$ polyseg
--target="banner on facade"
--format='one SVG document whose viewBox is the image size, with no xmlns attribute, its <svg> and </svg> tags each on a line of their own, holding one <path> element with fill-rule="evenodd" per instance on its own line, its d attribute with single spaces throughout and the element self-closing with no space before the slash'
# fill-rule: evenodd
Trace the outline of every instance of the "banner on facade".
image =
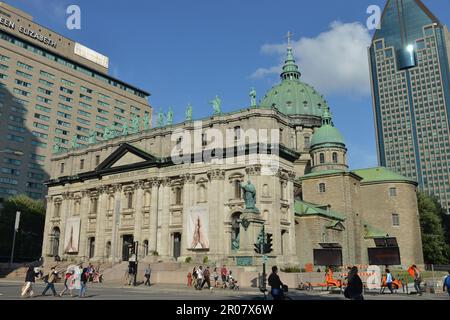
<svg viewBox="0 0 450 320">
<path fill-rule="evenodd" d="M 209 249 L 209 220 L 208 209 L 205 207 L 196 206 L 189 209 L 188 217 L 187 240 L 187 248 L 191 250 L 205 249 Z"/>
<path fill-rule="evenodd" d="M 65 253 L 78 253 L 79 249 L 79 245 L 80 225 L 81 220 L 78 216 L 73 218 L 69 218 L 67 221 L 65 233 L 64 250 Z"/>
</svg>

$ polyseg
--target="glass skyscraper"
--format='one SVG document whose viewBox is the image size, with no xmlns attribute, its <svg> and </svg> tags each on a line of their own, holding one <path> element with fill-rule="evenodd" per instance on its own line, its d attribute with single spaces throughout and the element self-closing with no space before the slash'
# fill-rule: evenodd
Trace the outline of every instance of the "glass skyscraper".
<svg viewBox="0 0 450 320">
<path fill-rule="evenodd" d="M 388 0 L 381 19 L 380 28 L 375 32 L 369 52 L 378 154 L 380 164 L 417 181 L 421 189 L 436 196 L 444 207 L 450 212 L 450 137 L 449 129 L 450 121 L 450 32 L 427 8 L 420 0 Z"/>
</svg>

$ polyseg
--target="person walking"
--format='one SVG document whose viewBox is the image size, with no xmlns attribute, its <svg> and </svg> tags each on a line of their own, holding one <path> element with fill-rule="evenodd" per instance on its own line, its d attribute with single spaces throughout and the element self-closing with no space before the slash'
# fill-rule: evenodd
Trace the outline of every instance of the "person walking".
<svg viewBox="0 0 450 320">
<path fill-rule="evenodd" d="M 203 277 L 204 279 L 203 274 L 203 268 L 204 267 L 200 266 L 199 267 L 197 270 L 197 289 L 200 290 L 202 289 Z"/>
<path fill-rule="evenodd" d="M 222 269 L 221 267 L 221 271 L 222 287 L 225 288 L 226 288 L 227 283 L 228 279 L 228 271 L 225 265 L 223 265 Z"/>
<path fill-rule="evenodd" d="M 391 294 L 393 294 L 394 293 L 393 288 L 393 280 L 394 280 L 391 273 L 389 269 L 387 269 L 385 270 L 386 274 L 386 284 L 388 288 L 389 289 Z"/>
<path fill-rule="evenodd" d="M 74 271 L 72 270 L 73 271 L 68 271 L 65 276 L 64 281 L 64 288 L 59 295 L 61 298 L 67 291 L 71 291 L 70 292 L 71 297 L 73 297 L 73 293 L 72 289 L 69 288 L 70 282 L 71 282 L 74 275 Z"/>
<path fill-rule="evenodd" d="M 450 297 L 450 271 L 449 269 L 448 274 L 445 278 L 443 283 L 443 287 L 444 293 L 446 289 Z"/>
<path fill-rule="evenodd" d="M 203 289 L 203 287 L 205 284 L 206 283 L 208 285 L 208 289 L 212 289 L 211 285 L 210 276 L 210 270 L 208 266 L 204 271 L 203 274 L 204 279 L 201 286 L 201 289 Z"/>
<path fill-rule="evenodd" d="M 358 269 L 356 266 L 352 267 L 348 275 L 348 284 L 344 292 L 344 296 L 349 299 L 354 300 L 364 300 L 364 298 L 362 294 L 363 290 L 363 285 L 361 280 L 358 274 Z"/>
<path fill-rule="evenodd" d="M 81 274 L 80 281 L 81 287 L 79 295 L 80 298 L 85 298 L 86 296 L 87 287 L 87 283 L 89 279 L 89 272 L 87 268 L 84 268 Z"/>
<path fill-rule="evenodd" d="M 57 296 L 57 292 L 56 292 L 54 284 L 58 279 L 58 274 L 56 271 L 55 267 L 52 267 L 50 272 L 47 276 L 47 277 L 46 281 L 47 285 L 43 292 L 42 291 L 42 296 L 46 296 L 47 291 L 50 289 L 52 290 L 53 296 Z"/>
<path fill-rule="evenodd" d="M 152 286 L 151 285 L 150 281 L 151 275 L 151 268 L 149 264 L 145 270 L 145 276 L 146 280 L 144 285 Z"/>
<path fill-rule="evenodd" d="M 272 268 L 272 272 L 269 277 L 268 279 L 268 283 L 271 288 L 271 294 L 274 300 L 283 300 L 284 295 L 283 290 L 283 284 L 280 279 L 278 275 L 278 270 L 277 266 L 273 266 Z"/>
<path fill-rule="evenodd" d="M 422 281 L 421 277 L 421 273 L 417 266 L 416 265 L 412 265 L 412 269 L 414 273 L 414 286 L 417 293 L 417 295 L 418 293 L 421 297 L 423 293 L 422 292 L 421 286 L 420 286 Z"/>
<path fill-rule="evenodd" d="M 29 294 L 30 299 L 34 296 L 33 287 L 34 282 L 35 284 L 35 279 L 39 277 L 40 273 L 38 269 L 33 267 L 34 266 L 29 266 L 29 267 L 26 274 L 24 286 L 22 287 L 21 296 L 25 297 Z"/>
<path fill-rule="evenodd" d="M 214 283 L 214 287 L 217 288 L 219 287 L 219 275 L 217 270 L 217 266 L 216 269 L 215 267 L 213 273 Z"/>
</svg>

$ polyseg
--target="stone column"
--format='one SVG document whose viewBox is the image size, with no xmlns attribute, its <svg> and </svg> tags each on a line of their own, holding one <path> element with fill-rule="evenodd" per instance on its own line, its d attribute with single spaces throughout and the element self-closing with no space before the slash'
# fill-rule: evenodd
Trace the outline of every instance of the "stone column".
<svg viewBox="0 0 450 320">
<path fill-rule="evenodd" d="M 160 180 L 157 178 L 153 178 L 150 182 L 152 187 L 151 196 L 151 200 L 149 228 L 149 254 L 155 251 L 158 251 L 158 221 L 159 203 L 158 205 L 159 199 L 159 190 Z"/>
<path fill-rule="evenodd" d="M 61 213 L 60 228 L 60 239 L 59 244 L 58 255 L 63 258 L 64 252 L 65 231 L 67 220 L 70 216 L 71 205 L 71 201 L 73 198 L 73 194 L 69 192 L 65 192 L 62 196 L 63 196 L 63 201 Z"/>
<path fill-rule="evenodd" d="M 104 253 L 105 247 L 105 236 L 107 208 L 107 190 L 105 186 L 101 186 L 103 187 L 98 188 L 98 192 L 99 196 L 97 211 L 96 230 L 95 242 L 94 259 L 98 261 L 103 260 L 105 255 Z"/>
<path fill-rule="evenodd" d="M 113 186 L 113 192 L 115 193 L 114 198 L 114 208 L 112 222 L 112 228 L 111 251 L 111 258 L 113 263 L 121 259 L 119 249 L 119 228 L 121 213 L 121 198 L 122 184 L 117 184 Z"/>
<path fill-rule="evenodd" d="M 159 255 L 168 260 L 171 258 L 170 249 L 170 236 L 169 231 L 171 198 L 170 195 L 172 193 L 170 183 L 171 185 L 171 178 L 164 178 L 162 181 L 162 185 L 159 189 L 159 193 L 158 214 L 158 249 Z"/>
<path fill-rule="evenodd" d="M 50 245 L 50 240 L 51 226 L 52 228 L 51 222 L 50 222 L 53 216 L 54 205 L 52 196 L 46 196 L 46 210 L 45 223 L 43 241 L 42 252 L 41 256 L 45 258 L 47 254 L 51 254 L 49 249 Z"/>
<path fill-rule="evenodd" d="M 208 191 L 209 234 L 210 254 L 218 256 L 220 254 L 225 254 L 222 251 L 222 244 L 225 240 L 225 233 L 223 221 L 224 202 L 225 176 L 225 170 L 218 169 L 214 169 L 207 172 L 207 175 L 210 181 Z M 218 258 L 217 256 L 212 258 Z"/>
<path fill-rule="evenodd" d="M 143 239 L 142 235 L 143 215 L 144 214 L 143 209 L 143 187 L 145 181 L 139 179 L 134 185 L 135 192 L 134 211 L 134 241 L 137 241 L 139 245 L 138 254 L 141 259 L 143 256 Z"/>
<path fill-rule="evenodd" d="M 82 195 L 80 213 L 81 222 L 80 231 L 79 246 L 79 250 L 78 255 L 81 260 L 84 261 L 87 259 L 87 254 L 88 250 L 87 245 L 87 235 L 86 237 L 88 222 L 89 210 L 90 196 L 89 198 L 90 192 L 87 190 L 83 191 L 82 190 Z"/>
<path fill-rule="evenodd" d="M 190 208 L 196 205 L 195 200 L 196 185 L 195 184 L 195 175 L 191 174 L 184 174 L 183 177 L 184 184 L 183 191 L 183 216 L 182 221 L 183 225 L 181 243 L 181 256 L 180 258 L 183 262 L 185 258 L 191 255 L 191 252 L 187 250 L 189 246 L 187 239 L 189 212 Z"/>
</svg>

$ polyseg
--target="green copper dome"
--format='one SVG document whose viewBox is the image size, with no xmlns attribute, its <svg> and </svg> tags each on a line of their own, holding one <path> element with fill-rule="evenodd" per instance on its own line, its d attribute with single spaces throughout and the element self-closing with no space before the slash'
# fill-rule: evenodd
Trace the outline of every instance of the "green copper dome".
<svg viewBox="0 0 450 320">
<path fill-rule="evenodd" d="M 327 103 L 322 95 L 309 85 L 300 81 L 301 74 L 293 56 L 292 48 L 289 46 L 287 50 L 287 57 L 281 75 L 282 82 L 278 85 L 274 86 L 265 96 L 259 105 L 264 108 L 270 108 L 274 107 L 284 114 L 289 115 L 305 115 L 322 116 L 324 108 L 327 108 Z"/>
<path fill-rule="evenodd" d="M 335 128 L 332 122 L 332 116 L 327 106 L 323 112 L 322 123 L 322 127 L 316 129 L 312 137 L 311 142 L 311 149 L 320 145 L 329 146 L 337 146 L 341 147 L 345 145 L 344 139 L 339 130 Z"/>
</svg>

